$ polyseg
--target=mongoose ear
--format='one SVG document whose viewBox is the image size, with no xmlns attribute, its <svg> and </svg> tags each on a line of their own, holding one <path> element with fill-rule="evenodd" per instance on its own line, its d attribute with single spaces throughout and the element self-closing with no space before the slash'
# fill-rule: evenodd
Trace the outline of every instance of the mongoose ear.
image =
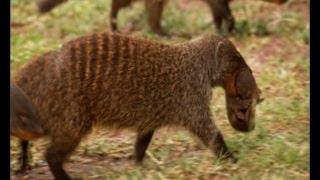
<svg viewBox="0 0 320 180">
<path fill-rule="evenodd" d="M 238 92 L 242 98 L 249 98 L 251 97 L 253 92 L 256 87 L 255 85 L 255 81 L 252 74 L 251 73 L 248 69 L 246 69 L 239 72 L 236 78 L 236 83 L 235 81 L 236 88 Z"/>
<path fill-rule="evenodd" d="M 263 97 L 261 97 L 262 91 L 258 88 L 257 87 L 258 95 L 258 101 L 257 102 L 258 104 L 264 101 L 265 98 Z"/>
<path fill-rule="evenodd" d="M 221 63 L 222 59 L 222 57 L 219 57 L 219 54 L 223 52 L 221 52 L 222 50 L 223 42 L 221 41 L 219 41 L 215 49 L 214 58 L 214 69 L 215 73 L 219 73 Z"/>
</svg>

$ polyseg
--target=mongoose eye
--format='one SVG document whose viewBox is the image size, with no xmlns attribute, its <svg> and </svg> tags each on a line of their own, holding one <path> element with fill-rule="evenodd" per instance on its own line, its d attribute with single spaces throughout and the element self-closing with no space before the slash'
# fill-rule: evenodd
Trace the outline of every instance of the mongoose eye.
<svg viewBox="0 0 320 180">
<path fill-rule="evenodd" d="M 237 103 L 238 109 L 243 110 L 247 110 L 250 106 L 252 102 L 252 100 L 250 99 L 244 99 L 240 97 L 235 98 L 237 99 Z"/>
<path fill-rule="evenodd" d="M 20 119 L 23 126 L 27 126 L 29 121 L 30 124 L 30 120 L 25 116 L 24 115 L 20 115 L 19 118 Z"/>
<path fill-rule="evenodd" d="M 240 112 L 245 114 L 247 112 L 247 108 L 243 108 L 239 109 Z"/>
</svg>

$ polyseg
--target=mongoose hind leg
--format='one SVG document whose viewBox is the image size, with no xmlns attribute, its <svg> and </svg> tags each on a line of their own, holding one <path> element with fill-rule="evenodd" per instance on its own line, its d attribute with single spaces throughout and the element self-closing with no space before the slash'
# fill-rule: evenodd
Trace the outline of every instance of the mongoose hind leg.
<svg viewBox="0 0 320 180">
<path fill-rule="evenodd" d="M 146 150 L 147 149 L 149 145 L 151 140 L 154 133 L 153 129 L 152 131 L 151 131 L 144 133 L 138 132 L 138 133 L 135 144 L 135 150 L 134 155 L 136 165 L 137 164 L 141 164 L 144 158 Z"/>
</svg>

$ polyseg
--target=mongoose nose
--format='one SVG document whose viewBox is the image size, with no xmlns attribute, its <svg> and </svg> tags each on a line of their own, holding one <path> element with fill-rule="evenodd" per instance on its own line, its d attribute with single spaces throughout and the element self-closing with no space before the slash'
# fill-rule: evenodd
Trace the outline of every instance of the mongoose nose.
<svg viewBox="0 0 320 180">
<path fill-rule="evenodd" d="M 235 113 L 237 114 L 236 115 L 239 120 L 244 121 L 245 121 L 245 112 L 239 111 Z"/>
<path fill-rule="evenodd" d="M 255 128 L 255 123 L 251 123 L 249 126 L 248 131 L 249 132 L 254 130 Z"/>
</svg>

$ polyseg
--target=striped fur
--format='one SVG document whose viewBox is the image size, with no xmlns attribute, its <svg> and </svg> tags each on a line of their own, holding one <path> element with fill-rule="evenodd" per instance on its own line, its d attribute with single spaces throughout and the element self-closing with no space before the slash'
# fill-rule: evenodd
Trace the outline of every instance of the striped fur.
<svg viewBox="0 0 320 180">
<path fill-rule="evenodd" d="M 80 37 L 65 44 L 58 50 L 49 52 L 30 61 L 15 74 L 14 80 L 28 95 L 38 110 L 41 123 L 51 139 L 51 144 L 48 148 L 46 156 L 51 170 L 57 179 L 68 179 L 69 177 L 62 168 L 62 164 L 67 156 L 73 151 L 84 136 L 95 126 L 112 127 L 116 129 L 129 128 L 138 132 L 135 152 L 136 160 L 140 162 L 155 130 L 165 126 L 180 126 L 184 127 L 200 138 L 214 153 L 235 159 L 224 143 L 222 135 L 212 120 L 209 105 L 212 87 L 221 85 L 225 90 L 227 95 L 236 97 L 238 92 L 228 93 L 233 87 L 228 87 L 235 82 L 234 74 L 242 70 L 251 71 L 232 43 L 226 39 L 211 34 L 190 42 L 174 45 L 162 44 L 147 40 L 106 32 Z M 252 99 L 257 98 L 255 82 L 253 78 L 253 87 L 248 88 L 252 91 Z"/>
</svg>

